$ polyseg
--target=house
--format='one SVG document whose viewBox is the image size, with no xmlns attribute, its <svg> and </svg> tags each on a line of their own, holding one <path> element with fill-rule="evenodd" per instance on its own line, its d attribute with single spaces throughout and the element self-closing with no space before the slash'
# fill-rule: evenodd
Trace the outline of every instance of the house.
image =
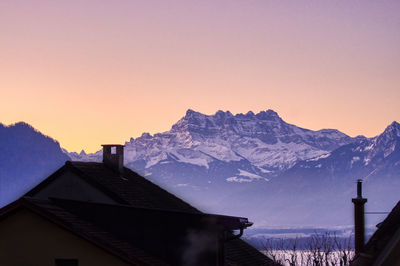
<svg viewBox="0 0 400 266">
<path fill-rule="evenodd" d="M 247 218 L 219 215 L 205 214 L 129 169 L 123 166 L 123 145 L 103 145 L 103 163 L 85 162 L 68 162 L 23 197 L 0 210 L 0 265 L 54 265 L 58 266 L 111 265 L 273 265 L 272 261 L 257 250 L 240 239 L 244 229 L 252 225 Z"/>
<path fill-rule="evenodd" d="M 378 228 L 362 249 L 362 251 L 357 254 L 351 264 L 353 266 L 367 266 L 400 265 L 400 200 L 383 222 L 377 225 Z"/>
</svg>

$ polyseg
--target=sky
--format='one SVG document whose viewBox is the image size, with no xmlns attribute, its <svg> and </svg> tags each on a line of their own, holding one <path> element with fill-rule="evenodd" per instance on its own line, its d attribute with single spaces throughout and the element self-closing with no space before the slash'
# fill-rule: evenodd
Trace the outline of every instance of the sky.
<svg viewBox="0 0 400 266">
<path fill-rule="evenodd" d="M 247 0 L 137 1 L 131 0 L 61 1 L 1 0 L 0 5 L 0 122 L 7 125 L 23 120 L 56 140 L 69 151 L 98 151 L 103 143 L 122 143 L 145 132 L 155 133 L 167 131 L 189 108 L 206 114 L 213 114 L 219 110 L 230 111 L 235 114 L 273 109 L 287 122 L 309 129 L 336 128 L 351 136 L 362 135 L 371 137 L 380 133 L 393 121 L 400 121 L 400 1 L 291 1 Z"/>
</svg>

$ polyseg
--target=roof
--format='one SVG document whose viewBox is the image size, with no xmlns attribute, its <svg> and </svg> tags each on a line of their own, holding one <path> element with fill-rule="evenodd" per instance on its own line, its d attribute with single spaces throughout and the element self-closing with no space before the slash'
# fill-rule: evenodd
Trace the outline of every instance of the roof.
<svg viewBox="0 0 400 266">
<path fill-rule="evenodd" d="M 71 232 L 89 241 L 126 262 L 133 265 L 169 265 L 148 254 L 144 251 L 125 241 L 117 238 L 112 234 L 85 220 L 57 205 L 54 201 L 44 200 L 39 200 L 31 198 L 23 197 L 0 210 L 0 219 L 21 208 L 26 208 L 43 217 Z"/>
<path fill-rule="evenodd" d="M 28 196 L 33 196 L 44 187 L 66 171 L 71 171 L 84 180 L 100 190 L 120 204 L 112 206 L 126 211 L 126 207 L 137 212 L 158 212 L 160 215 L 163 211 L 168 212 L 168 216 L 178 216 L 182 214 L 203 217 L 211 217 L 219 220 L 227 230 L 231 230 L 238 229 L 240 224 L 248 222 L 247 218 L 204 214 L 192 206 L 131 170 L 124 167 L 122 174 L 113 170 L 102 163 L 90 162 L 75 162 L 67 161 L 65 165 L 58 170 L 37 186 L 25 195 Z M 240 239 L 225 242 L 227 263 L 229 265 L 274 265 L 271 260 L 256 249 Z M 76 207 L 72 207 L 74 201 L 63 201 L 52 199 L 54 205 L 57 202 L 58 209 L 61 206 L 72 213 Z M 104 204 L 96 204 L 96 208 L 100 208 L 103 210 L 96 213 L 100 213 L 109 208 Z M 85 205 L 80 205 L 84 208 L 90 205 L 90 202 Z M 95 216 L 95 212 L 91 213 Z"/>
<path fill-rule="evenodd" d="M 64 172 L 70 170 L 89 183 L 96 187 L 121 204 L 125 204 L 137 207 L 170 210 L 199 213 L 201 212 L 182 200 L 131 170 L 125 167 L 122 174 L 113 170 L 102 163 L 90 162 L 75 162 L 67 161 L 65 165 L 25 195 L 32 196 Z"/>
<path fill-rule="evenodd" d="M 138 208 L 120 205 L 82 202 L 70 200 L 59 199 L 41 200 L 28 197 L 24 197 L 0 210 L 0 219 L 21 208 L 26 208 L 46 219 L 81 237 L 130 264 L 135 265 L 169 265 L 152 254 L 137 246 L 135 242 L 134 238 L 129 238 L 129 228 L 134 228 L 132 219 L 142 218 L 147 214 L 157 213 L 157 217 L 163 210 L 157 210 Z M 231 266 L 264 265 L 274 265 L 270 260 L 250 245 L 239 239 L 235 239 L 225 243 L 226 251 L 226 264 Z M 205 217 L 229 219 L 229 216 L 225 216 L 176 212 L 164 212 L 163 223 L 167 222 L 166 219 L 172 219 L 174 215 L 185 216 L 189 215 L 191 217 L 179 217 L 184 223 L 193 222 L 192 217 L 196 221 L 201 218 Z M 118 224 L 112 223 L 112 220 L 119 220 Z"/>
<path fill-rule="evenodd" d="M 366 244 L 364 248 L 363 252 L 356 256 L 351 265 L 372 265 L 374 262 L 379 264 L 379 260 L 384 258 L 386 252 L 390 252 L 393 247 L 392 244 L 400 243 L 400 200 L 383 222 L 377 225 L 378 228 Z"/>
<path fill-rule="evenodd" d="M 226 264 L 230 266 L 230 265 L 234 266 L 238 265 L 243 266 L 249 266 L 276 265 L 281 265 L 274 262 L 255 248 L 244 241 L 240 239 L 235 239 L 225 243 L 226 253 Z"/>
<path fill-rule="evenodd" d="M 192 213 L 151 209 L 133 207 L 124 205 L 119 205 L 99 203 L 94 203 L 55 199 L 51 200 L 59 206 L 76 214 L 84 219 L 97 224 L 107 229 L 114 235 L 121 237 L 128 237 L 129 242 L 139 237 L 132 236 L 127 233 L 131 227 L 137 227 L 144 231 L 145 224 L 154 230 L 157 225 L 160 231 L 167 230 L 173 230 L 169 224 L 174 223 L 175 227 L 181 228 L 186 228 L 192 226 L 196 226 L 200 223 L 209 222 L 216 223 L 222 225 L 228 230 L 232 230 L 240 228 L 247 218 L 197 213 Z M 256 249 L 240 239 L 236 239 L 225 242 L 226 252 L 226 259 L 236 265 L 270 265 L 270 260 Z M 117 226 L 113 226 L 115 220 L 119 221 Z M 174 235 L 179 235 L 175 230 Z M 139 245 L 142 243 L 134 243 L 133 244 Z M 137 222 L 137 217 L 141 218 Z M 152 219 L 152 217 L 157 217 L 157 219 Z M 163 223 L 159 224 L 160 219 Z"/>
<path fill-rule="evenodd" d="M 95 223 L 97 223 L 101 220 L 108 220 L 109 223 L 114 223 L 118 220 L 118 227 L 123 229 L 124 226 L 131 228 L 135 220 L 139 219 L 143 220 L 146 216 L 155 216 L 162 220 L 165 223 L 167 219 L 174 219 L 174 221 L 182 221 L 182 223 L 195 223 L 199 221 L 211 221 L 217 225 L 223 226 L 224 230 L 237 230 L 248 225 L 248 218 L 240 217 L 202 213 L 197 213 L 156 209 L 143 208 L 127 205 L 122 205 L 80 201 L 55 198 L 50 198 L 50 201 L 54 204 L 79 216 L 87 220 L 91 220 Z M 128 220 L 133 219 L 133 222 Z"/>
</svg>

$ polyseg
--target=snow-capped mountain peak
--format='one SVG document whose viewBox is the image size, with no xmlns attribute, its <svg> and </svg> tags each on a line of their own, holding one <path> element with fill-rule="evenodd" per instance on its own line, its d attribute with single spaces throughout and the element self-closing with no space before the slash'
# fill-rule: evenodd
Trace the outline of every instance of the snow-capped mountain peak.
<svg viewBox="0 0 400 266">
<path fill-rule="evenodd" d="M 400 137 L 400 124 L 398 122 L 394 121 L 385 129 L 385 131 L 381 134 L 390 137 L 396 137 L 394 136 Z"/>
<path fill-rule="evenodd" d="M 396 148 L 400 150 L 400 124 L 395 121 L 389 125 L 382 134 L 381 134 L 373 139 L 373 144 L 371 144 L 372 148 L 373 148 L 370 153 L 371 153 L 369 157 L 374 157 L 382 153 L 385 158 L 395 151 Z"/>
<path fill-rule="evenodd" d="M 376 171 L 382 166 L 383 162 L 395 165 L 400 165 L 400 159 L 398 155 L 400 151 L 400 126 L 398 122 L 393 122 L 379 135 L 372 138 L 368 138 L 361 136 L 356 137 L 352 143 L 342 146 L 331 153 L 329 157 L 321 156 L 298 163 L 297 168 L 307 168 L 311 169 L 316 167 L 330 169 L 332 174 L 333 173 L 332 169 L 337 169 L 337 171 L 349 171 L 354 168 L 361 169 L 358 171 L 367 171 L 367 175 L 371 172 Z"/>
<path fill-rule="evenodd" d="M 234 115 L 230 112 L 220 110 L 211 116 L 189 109 L 186 113 L 169 131 L 152 135 L 145 133 L 135 139 L 131 138 L 129 142 L 125 142 L 125 163 L 147 174 L 156 172 L 155 168 L 160 169 L 174 165 L 185 165 L 185 167 L 203 167 L 204 171 L 208 171 L 217 165 L 240 165 L 241 170 L 265 177 L 276 174 L 293 166 L 296 162 L 323 155 L 342 145 L 352 142 L 353 139 L 337 130 L 327 129 L 314 131 L 298 127 L 287 123 L 274 111 L 269 109 L 256 114 L 251 111 Z M 93 160 L 97 156 L 88 155 L 82 156 L 82 160 Z M 243 173 L 238 169 L 224 179 Z M 72 154 L 73 159 L 77 159 L 77 154 Z M 259 180 L 254 178 L 249 180 Z"/>
</svg>

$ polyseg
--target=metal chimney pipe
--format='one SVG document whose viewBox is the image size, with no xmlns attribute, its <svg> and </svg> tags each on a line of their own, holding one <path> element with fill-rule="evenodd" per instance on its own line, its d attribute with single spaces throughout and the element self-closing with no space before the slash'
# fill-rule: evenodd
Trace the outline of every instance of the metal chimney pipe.
<svg viewBox="0 0 400 266">
<path fill-rule="evenodd" d="M 354 227 L 355 233 L 355 253 L 358 254 L 363 251 L 365 240 L 365 224 L 364 209 L 364 205 L 367 201 L 367 199 L 362 197 L 362 180 L 360 179 L 358 180 L 357 181 L 357 198 L 353 198 L 352 201 L 354 204 L 354 215 L 355 229 Z"/>
<path fill-rule="evenodd" d="M 363 180 L 359 179 L 357 181 L 357 196 L 358 198 L 362 198 L 362 181 Z"/>
</svg>

